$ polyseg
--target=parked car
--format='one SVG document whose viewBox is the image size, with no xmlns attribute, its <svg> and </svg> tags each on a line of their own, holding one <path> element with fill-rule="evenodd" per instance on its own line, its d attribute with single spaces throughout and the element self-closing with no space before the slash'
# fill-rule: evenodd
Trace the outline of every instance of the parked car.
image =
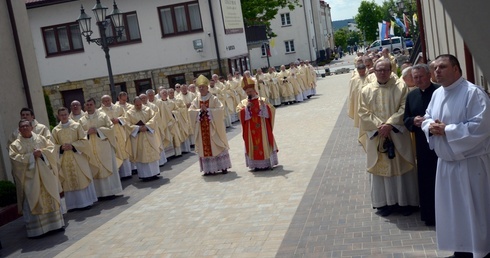
<svg viewBox="0 0 490 258">
<path fill-rule="evenodd" d="M 403 49 L 407 48 L 406 47 L 404 40 L 403 42 L 401 37 L 395 36 L 397 37 L 393 37 L 381 40 L 377 40 L 372 43 L 368 48 L 368 50 L 374 51 L 372 50 L 378 49 L 380 52 L 383 48 L 387 48 L 390 49 L 392 53 L 399 54 Z"/>
<path fill-rule="evenodd" d="M 405 45 L 407 49 L 410 48 L 412 48 L 414 44 L 412 39 L 410 38 L 404 38 L 405 42 Z"/>
</svg>

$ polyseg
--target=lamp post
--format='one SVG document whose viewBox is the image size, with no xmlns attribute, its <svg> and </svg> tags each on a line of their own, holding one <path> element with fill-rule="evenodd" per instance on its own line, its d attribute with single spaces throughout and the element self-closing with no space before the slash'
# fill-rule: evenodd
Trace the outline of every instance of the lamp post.
<svg viewBox="0 0 490 258">
<path fill-rule="evenodd" d="M 268 25 L 266 28 L 266 34 L 267 42 L 263 42 L 263 44 L 266 54 L 268 68 L 270 68 L 270 61 L 269 57 L 270 49 L 270 42 L 272 31 L 272 30 Z"/>
<path fill-rule="evenodd" d="M 119 10 L 115 1 L 113 3 L 113 10 L 109 17 L 116 31 L 116 36 L 106 36 L 106 30 L 109 26 L 110 22 L 106 20 L 106 13 L 108 8 L 102 5 L 99 0 L 97 0 L 95 5 L 92 9 L 97 21 L 97 25 L 99 30 L 100 38 L 91 38 L 92 33 L 91 26 L 91 17 L 86 14 L 84 10 L 83 5 L 81 6 L 80 15 L 77 21 L 81 30 L 82 35 L 84 36 L 89 44 L 94 43 L 101 47 L 104 51 L 107 64 L 111 95 L 113 100 L 115 101 L 117 96 L 116 95 L 109 52 L 109 45 L 117 41 L 117 39 L 121 37 L 124 29 L 123 13 Z"/>
<path fill-rule="evenodd" d="M 268 69 L 270 66 L 269 53 L 270 51 L 269 42 L 264 42 L 262 43 L 265 51 L 267 61 Z"/>
</svg>

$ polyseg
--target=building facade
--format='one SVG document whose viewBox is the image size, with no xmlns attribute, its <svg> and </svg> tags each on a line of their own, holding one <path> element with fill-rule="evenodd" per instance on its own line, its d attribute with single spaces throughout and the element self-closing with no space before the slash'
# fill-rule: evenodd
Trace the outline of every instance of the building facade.
<svg viewBox="0 0 490 258">
<path fill-rule="evenodd" d="M 2 104 L 0 111 L 0 180 L 13 180 L 11 170 L 11 166 L 8 151 L 8 139 L 12 132 L 18 128 L 18 123 L 20 119 L 20 110 L 24 107 L 31 107 L 35 112 L 36 118 L 40 123 L 47 124 L 48 120 L 40 78 L 37 64 L 35 60 L 35 55 L 32 37 L 30 31 L 25 5 L 22 1 L 9 0 L 0 2 L 0 55 L 2 59 L 0 63 L 0 87 L 3 93 L 0 96 L 0 101 Z"/>
<path fill-rule="evenodd" d="M 172 87 L 177 83 L 190 83 L 200 74 L 210 75 L 214 73 L 225 75 L 235 70 L 242 71 L 248 69 L 248 56 L 241 12 L 240 1 L 171 0 L 165 1 L 150 0 L 144 1 L 118 0 L 117 5 L 124 14 L 125 27 L 123 37 L 110 47 L 110 53 L 116 93 L 120 91 L 127 91 L 131 99 L 148 89 L 155 89 L 161 86 Z M 90 10 L 96 1 L 91 0 L 71 1 L 36 0 L 27 2 L 29 20 L 43 87 L 48 93 L 54 109 L 62 106 L 69 107 L 70 102 L 75 99 L 82 101 L 93 96 L 97 101 L 103 94 L 110 94 L 110 90 L 107 66 L 104 53 L 96 44 L 89 44 L 81 34 L 76 20 L 80 13 L 80 3 L 84 6 L 88 15 L 92 17 L 93 38 L 99 38 L 94 15 Z M 110 26 L 106 31 L 106 35 L 113 36 L 115 32 Z M 102 4 L 108 6 L 110 13 L 112 1 L 105 0 Z"/>
<path fill-rule="evenodd" d="M 277 67 L 281 65 L 286 65 L 299 59 L 304 60 L 317 60 L 320 56 L 320 51 L 333 47 L 333 32 L 330 11 L 330 7 L 324 1 L 316 0 L 303 0 L 300 7 L 297 6 L 293 11 L 286 8 L 280 9 L 275 19 L 271 20 L 271 29 L 278 36 L 269 40 L 270 51 L 269 62 L 271 66 Z M 249 49 L 251 67 L 254 69 L 267 67 L 267 53 L 265 45 L 264 45 Z"/>
<path fill-rule="evenodd" d="M 483 0 L 475 0 L 470 6 L 467 3 L 455 0 L 438 0 L 422 1 L 418 0 L 422 16 L 422 20 L 418 21 L 423 23 L 425 46 L 425 55 L 428 60 L 434 60 L 439 54 L 452 54 L 457 57 L 462 67 L 464 77 L 468 80 L 483 87 L 488 92 L 489 88 L 490 64 L 488 61 L 490 57 L 490 52 L 486 49 L 490 38 L 489 33 L 484 33 L 480 26 L 474 26 L 480 21 L 484 21 L 487 15 L 486 11 L 490 6 L 490 2 Z"/>
</svg>

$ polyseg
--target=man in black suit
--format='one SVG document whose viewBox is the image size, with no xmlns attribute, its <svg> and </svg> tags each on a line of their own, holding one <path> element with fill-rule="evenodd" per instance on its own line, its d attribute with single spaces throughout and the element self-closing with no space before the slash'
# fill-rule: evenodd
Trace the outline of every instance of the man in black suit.
<svg viewBox="0 0 490 258">
<path fill-rule="evenodd" d="M 404 119 L 404 123 L 408 130 L 414 133 L 413 141 L 415 139 L 419 190 L 420 206 L 421 219 L 428 226 L 435 226 L 435 186 L 437 163 L 438 158 L 435 152 L 429 148 L 428 142 L 423 131 L 421 129 L 421 125 L 428 105 L 431 99 L 433 93 L 439 86 L 431 82 L 429 66 L 425 64 L 418 64 L 412 67 L 412 76 L 417 88 L 412 91 L 407 95 L 405 107 Z"/>
</svg>

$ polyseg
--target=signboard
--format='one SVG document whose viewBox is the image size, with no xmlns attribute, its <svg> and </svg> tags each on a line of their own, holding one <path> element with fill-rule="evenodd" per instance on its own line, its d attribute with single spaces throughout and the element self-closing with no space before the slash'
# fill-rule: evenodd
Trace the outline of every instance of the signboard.
<svg viewBox="0 0 490 258">
<path fill-rule="evenodd" d="M 243 33 L 244 29 L 243 17 L 241 10 L 240 0 L 220 0 L 221 4 L 222 15 L 225 29 L 225 34 Z"/>
</svg>

